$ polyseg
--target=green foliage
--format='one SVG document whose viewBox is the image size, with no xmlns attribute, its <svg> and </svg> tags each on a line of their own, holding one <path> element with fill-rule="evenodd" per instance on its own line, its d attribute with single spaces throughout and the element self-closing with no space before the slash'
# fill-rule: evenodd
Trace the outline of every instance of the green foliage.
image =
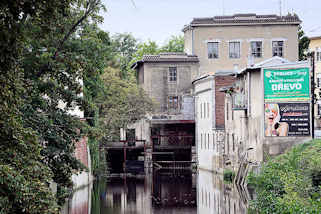
<svg viewBox="0 0 321 214">
<path fill-rule="evenodd" d="M 97 49 L 102 52 L 107 50 L 94 46 L 93 40 L 88 41 L 85 37 L 93 33 L 101 42 L 107 38 L 106 34 L 95 31 L 95 24 L 103 20 L 98 14 L 100 10 L 104 8 L 100 0 L 32 1 L 5 1 L 0 2 L 0 47 L 1 53 L 0 100 L 0 136 L 1 140 L 0 163 L 0 204 L 5 206 L 1 206 L 1 213 L 56 213 L 58 209 L 56 200 L 49 189 L 49 183 L 53 181 L 59 184 L 58 197 L 60 204 L 64 203 L 64 199 L 68 194 L 67 188 L 71 186 L 71 175 L 84 167 L 74 157 L 74 143 L 84 135 L 83 130 L 84 125 L 77 117 L 70 115 L 70 111 L 86 104 L 81 96 L 82 88 L 80 81 L 87 72 L 96 72 L 96 68 L 104 67 L 104 64 L 97 64 L 106 59 L 98 51 L 93 54 Z"/>
<path fill-rule="evenodd" d="M 321 141 L 319 140 L 297 146 L 290 151 L 269 161 L 263 165 L 259 174 L 250 173 L 248 179 L 248 183 L 255 186 L 257 194 L 257 199 L 251 203 L 251 209 L 260 213 L 318 213 L 321 209 L 321 158 L 320 154 L 321 148 Z"/>
<path fill-rule="evenodd" d="M 137 39 L 133 37 L 130 33 L 125 33 L 121 34 L 117 34 L 112 37 L 112 52 L 116 54 L 115 59 L 117 59 L 119 66 L 120 71 L 120 75 L 122 79 L 127 79 L 130 74 L 127 72 L 131 72 L 128 68 L 129 65 L 134 56 L 135 52 L 137 51 L 138 45 Z"/>
<path fill-rule="evenodd" d="M 115 140 L 119 140 L 119 132 L 120 128 L 126 127 L 130 124 L 144 117 L 147 112 L 151 112 L 153 107 L 152 100 L 147 96 L 143 90 L 137 86 L 136 82 L 132 79 L 128 80 L 124 80 L 120 78 L 118 74 L 119 70 L 109 67 L 105 71 L 101 78 L 104 83 L 104 91 L 103 96 L 96 100 L 99 107 L 99 120 L 100 126 L 105 132 L 103 137 L 105 142 Z"/>
<path fill-rule="evenodd" d="M 233 182 L 235 176 L 235 172 L 232 170 L 228 169 L 224 169 L 223 173 L 223 177 L 224 181 L 231 182 Z"/>
<path fill-rule="evenodd" d="M 125 70 L 128 76 L 134 76 L 134 71 L 129 67 L 136 62 L 142 59 L 144 55 L 156 55 L 162 52 L 184 52 L 184 37 L 182 36 L 171 36 L 170 38 L 163 46 L 159 47 L 155 41 L 148 40 L 147 42 L 141 43 L 136 43 L 136 45 L 134 45 L 134 41 L 138 41 L 131 37 L 129 38 L 132 38 L 127 40 L 132 42 L 127 42 L 128 43 L 132 45 L 127 45 L 124 47 L 131 47 L 130 56 L 129 54 L 127 55 L 131 57 L 127 57 L 128 61 L 126 61 L 127 65 Z M 133 50 L 137 50 L 134 53 Z M 122 42 L 125 44 L 126 44 L 126 42 Z M 126 36 L 126 33 L 125 35 L 122 36 Z M 123 70 L 123 68 L 120 69 Z M 116 43 L 117 44 L 120 42 Z"/>
<path fill-rule="evenodd" d="M 184 38 L 181 34 L 180 36 L 171 36 L 171 37 L 163 47 L 161 47 L 161 52 L 184 52 Z"/>
<path fill-rule="evenodd" d="M 44 157 L 43 162 L 48 165 L 53 173 L 53 179 L 58 185 L 58 201 L 61 206 L 68 195 L 68 188 L 72 187 L 71 175 L 74 173 L 84 169 L 74 155 L 75 146 L 74 144 L 82 138 L 84 133 L 82 132 L 84 125 L 80 118 L 69 113 L 79 107 L 82 109 L 84 101 L 81 95 L 82 89 L 81 80 L 85 75 L 94 73 L 106 66 L 100 62 L 105 60 L 105 56 L 103 53 L 107 50 L 98 46 L 96 40 L 105 41 L 109 36 L 97 30 L 96 23 L 102 20 L 97 14 L 103 7 L 100 0 L 76 1 L 69 2 L 64 8 L 63 13 L 53 13 L 49 20 L 45 24 L 44 28 L 38 27 L 44 20 L 32 19 L 27 19 L 24 25 L 25 41 L 25 46 L 21 63 L 24 73 L 25 88 L 27 96 L 23 96 L 24 102 L 20 108 L 23 113 L 24 122 L 24 126 L 35 131 L 39 138 L 43 143 L 43 148 L 41 153 Z M 90 18 L 91 24 L 87 23 Z"/>
<path fill-rule="evenodd" d="M 299 60 L 305 60 L 307 59 L 307 55 L 306 52 L 308 51 L 310 40 L 307 36 L 304 35 L 304 32 L 300 24 L 298 30 L 299 47 Z"/>
</svg>

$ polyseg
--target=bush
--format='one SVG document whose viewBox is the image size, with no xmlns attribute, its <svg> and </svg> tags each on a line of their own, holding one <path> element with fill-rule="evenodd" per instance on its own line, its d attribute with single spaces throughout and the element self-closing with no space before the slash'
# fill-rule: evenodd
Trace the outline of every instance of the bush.
<svg viewBox="0 0 321 214">
<path fill-rule="evenodd" d="M 259 174 L 250 173 L 248 177 L 248 183 L 255 186 L 257 194 L 257 199 L 251 202 L 250 209 L 260 213 L 320 213 L 321 207 L 321 187 L 320 183 L 321 171 L 321 157 L 320 153 L 321 149 L 321 141 L 319 140 L 296 146 L 288 152 L 273 159 L 263 164 L 262 168 Z"/>
</svg>

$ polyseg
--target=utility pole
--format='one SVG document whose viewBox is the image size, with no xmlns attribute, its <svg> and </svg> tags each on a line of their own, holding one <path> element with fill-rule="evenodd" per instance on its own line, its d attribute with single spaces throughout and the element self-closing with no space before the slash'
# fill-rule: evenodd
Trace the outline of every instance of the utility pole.
<svg viewBox="0 0 321 214">
<path fill-rule="evenodd" d="M 315 90 L 315 77 L 314 79 L 315 73 L 315 53 L 313 50 L 309 55 L 309 56 L 311 60 L 311 66 L 312 68 L 311 73 L 312 71 L 311 78 L 311 106 L 312 122 L 311 133 L 312 131 L 312 139 L 316 138 L 315 137 L 314 129 L 314 120 L 315 120 L 314 116 L 314 112 L 315 96 L 314 92 Z"/>
</svg>

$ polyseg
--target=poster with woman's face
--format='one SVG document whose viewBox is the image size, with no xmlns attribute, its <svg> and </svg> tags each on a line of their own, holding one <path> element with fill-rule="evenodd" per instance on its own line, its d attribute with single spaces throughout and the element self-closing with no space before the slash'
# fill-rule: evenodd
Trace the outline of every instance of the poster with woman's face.
<svg viewBox="0 0 321 214">
<path fill-rule="evenodd" d="M 310 136 L 310 103 L 267 103 L 264 105 L 265 119 L 265 127 L 264 125 L 265 136 L 271 137 L 276 136 Z"/>
</svg>

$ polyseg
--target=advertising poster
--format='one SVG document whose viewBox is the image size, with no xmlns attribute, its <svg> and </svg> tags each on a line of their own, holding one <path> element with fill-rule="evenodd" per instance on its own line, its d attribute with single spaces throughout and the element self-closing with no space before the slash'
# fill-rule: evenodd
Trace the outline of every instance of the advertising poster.
<svg viewBox="0 0 321 214">
<path fill-rule="evenodd" d="M 265 133 L 265 136 L 269 137 L 278 136 L 310 136 L 310 103 L 267 103 L 264 105 L 265 115 L 265 125 L 264 129 Z"/>
<path fill-rule="evenodd" d="M 305 101 L 309 100 L 310 96 L 309 68 L 297 68 L 295 69 L 278 70 L 272 69 L 264 69 L 264 97 L 265 101 L 275 101 L 279 100 L 284 101 Z"/>
</svg>

